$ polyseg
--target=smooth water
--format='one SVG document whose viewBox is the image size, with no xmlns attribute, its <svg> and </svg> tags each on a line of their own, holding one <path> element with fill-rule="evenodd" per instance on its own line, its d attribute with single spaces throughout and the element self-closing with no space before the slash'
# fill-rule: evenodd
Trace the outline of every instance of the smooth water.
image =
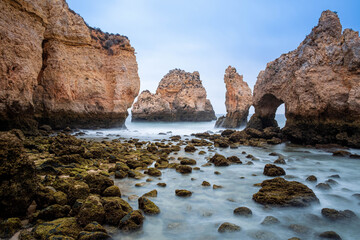
<svg viewBox="0 0 360 240">
<path fill-rule="evenodd" d="M 153 181 L 148 183 L 143 187 L 135 187 L 135 183 L 146 182 L 146 178 L 138 180 L 128 178 L 122 180 L 114 179 L 116 185 L 120 187 L 122 193 L 122 197 L 130 203 L 134 209 L 138 209 L 137 200 L 133 201 L 129 200 L 128 196 L 135 195 L 140 196 L 154 189 L 158 190 L 158 196 L 150 199 L 161 209 L 161 214 L 154 216 L 146 216 L 143 229 L 139 232 L 126 235 L 120 234 L 113 239 L 261 239 L 265 240 L 278 239 L 287 239 L 295 236 L 303 239 L 317 239 L 318 234 L 325 231 L 335 231 L 345 240 L 360 239 L 360 219 L 349 222 L 331 222 L 321 217 L 321 209 L 326 207 L 341 210 L 349 209 L 360 217 L 360 201 L 351 195 L 360 192 L 360 160 L 346 157 L 334 157 L 330 151 L 284 144 L 274 146 L 270 145 L 264 148 L 241 146 L 237 149 L 226 149 L 214 148 L 214 152 L 206 147 L 199 147 L 195 153 L 187 153 L 182 150 L 176 155 L 169 155 L 175 157 L 187 157 L 195 159 L 200 170 L 184 176 L 173 169 L 163 169 L 161 178 L 151 177 Z M 278 158 L 268 154 L 274 151 L 283 155 L 288 164 L 282 166 L 287 174 L 285 178 L 303 183 L 312 189 L 320 200 L 320 204 L 315 204 L 306 208 L 266 208 L 252 200 L 252 195 L 260 189 L 252 185 L 271 178 L 262 174 L 264 165 L 272 162 Z M 111 129 L 107 130 L 87 131 L 88 136 L 101 138 L 106 136 L 110 137 L 140 138 L 140 140 L 168 139 L 170 135 L 181 135 L 184 141 L 191 133 L 210 131 L 216 132 L 220 129 L 213 129 L 214 123 L 127 123 L 128 130 Z M 233 165 L 226 167 L 200 167 L 216 152 L 226 156 L 238 156 L 244 164 L 251 159 L 245 158 L 248 153 L 259 159 L 254 161 L 252 165 Z M 329 192 L 315 188 L 316 184 L 304 181 L 310 175 L 315 175 L 318 179 L 317 184 L 332 178 L 337 182 Z M 241 231 L 232 233 L 220 234 L 217 230 L 222 222 L 230 222 L 241 226 Z M 240 217 L 233 214 L 234 209 L 243 206 L 250 208 L 254 215 L 249 218 Z M 276 225 L 266 226 L 260 224 L 266 216 L 274 216 L 280 220 L 280 224 Z M 186 189 L 192 191 L 193 195 L 188 198 L 180 198 L 175 195 L 175 189 Z M 292 224 L 299 224 L 305 226 L 303 233 L 295 233 L 288 226 Z M 223 185 L 222 189 L 214 189 L 200 185 L 204 180 L 217 185 Z M 168 185 L 164 188 L 156 185 L 160 182 L 164 182 Z M 360 154 L 360 150 L 348 149 L 355 154 Z M 207 155 L 197 155 L 200 150 L 206 151 Z M 329 177 L 338 173 L 340 178 Z M 284 125 L 285 121 L 281 122 L 278 118 L 279 125 Z M 165 135 L 158 135 L 159 132 L 168 133 Z M 213 174 L 219 170 L 220 175 Z"/>
</svg>

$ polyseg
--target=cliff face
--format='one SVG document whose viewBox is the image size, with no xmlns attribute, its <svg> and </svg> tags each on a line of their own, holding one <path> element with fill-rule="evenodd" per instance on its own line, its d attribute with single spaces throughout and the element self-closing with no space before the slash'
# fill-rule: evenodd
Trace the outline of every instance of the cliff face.
<svg viewBox="0 0 360 240">
<path fill-rule="evenodd" d="M 147 120 L 148 121 L 210 121 L 216 119 L 214 111 L 210 102 L 206 97 L 206 91 L 201 82 L 199 72 L 189 73 L 182 70 L 175 69 L 170 71 L 160 82 L 155 95 L 147 91 L 142 92 L 138 98 L 137 102 L 133 105 L 132 112 L 132 120 L 135 121 Z"/>
<path fill-rule="evenodd" d="M 0 4 L 0 35 L 1 39 L 0 52 L 2 56 L 0 60 L 0 121 L 3 129 L 17 127 L 30 130 L 36 128 L 37 122 L 49 124 L 56 128 L 62 128 L 66 126 L 77 127 L 91 127 L 95 126 L 104 127 L 112 125 L 122 126 L 127 114 L 127 110 L 132 104 L 139 91 L 140 83 L 137 71 L 136 57 L 127 37 L 108 34 L 88 27 L 80 16 L 70 10 L 64 0 L 3 0 Z"/>
<path fill-rule="evenodd" d="M 226 85 L 226 99 L 225 106 L 226 104 L 227 115 L 218 119 L 216 123 L 216 127 L 233 128 L 237 128 L 243 125 L 246 125 L 248 116 L 249 110 L 252 104 L 252 96 L 251 89 L 249 88 L 247 83 L 243 80 L 243 76 L 238 74 L 235 68 L 230 66 L 226 69 L 224 77 L 224 81 Z"/>
<path fill-rule="evenodd" d="M 287 121 L 283 132 L 287 138 L 295 142 L 310 144 L 319 143 L 337 143 L 345 145 L 360 147 L 360 40 L 358 32 L 346 28 L 343 33 L 341 24 L 337 14 L 327 10 L 322 14 L 318 24 L 296 50 L 283 55 L 274 61 L 267 64 L 265 71 L 260 72 L 254 91 L 254 100 L 255 114 L 249 123 L 249 127 L 261 128 L 276 125 L 274 118 L 277 107 L 284 102 Z"/>
</svg>

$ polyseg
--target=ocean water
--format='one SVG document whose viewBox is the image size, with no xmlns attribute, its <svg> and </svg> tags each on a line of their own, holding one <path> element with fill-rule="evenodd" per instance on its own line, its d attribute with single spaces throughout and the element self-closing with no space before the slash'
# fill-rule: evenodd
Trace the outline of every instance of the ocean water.
<svg viewBox="0 0 360 240">
<path fill-rule="evenodd" d="M 100 138 L 105 136 L 110 137 L 116 137 L 120 136 L 126 138 L 137 138 L 145 140 L 151 140 L 155 138 L 167 138 L 174 135 L 190 135 L 193 133 L 207 132 L 207 131 L 215 133 L 225 129 L 221 128 L 215 128 L 215 121 L 203 122 L 131 122 L 131 116 L 129 116 L 125 123 L 127 129 L 113 128 L 109 129 L 87 130 L 82 130 L 87 133 L 87 137 Z M 275 119 L 277 120 L 278 124 L 281 128 L 285 126 L 286 119 L 284 114 L 277 114 Z M 222 114 L 217 114 L 217 117 L 222 116 Z M 251 115 L 247 118 L 250 119 Z M 158 135 L 161 134 L 167 134 L 165 135 Z M 244 127 L 239 129 L 243 129 L 245 126 Z"/>
<path fill-rule="evenodd" d="M 330 222 L 321 216 L 321 209 L 326 207 L 341 210 L 349 209 L 360 217 L 360 200 L 352 195 L 360 193 L 360 160 L 347 157 L 336 157 L 330 152 L 337 149 L 323 149 L 307 148 L 290 144 L 281 144 L 273 146 L 259 147 L 241 146 L 237 149 L 199 147 L 195 153 L 187 153 L 182 149 L 177 155 L 171 154 L 175 159 L 169 162 L 178 162 L 177 157 L 188 157 L 197 160 L 196 167 L 200 167 L 199 171 L 194 170 L 191 174 L 183 175 L 172 169 L 163 169 L 161 178 L 149 177 L 154 181 L 146 182 L 147 177 L 137 180 L 128 178 L 120 180 L 114 179 L 115 183 L 121 190 L 123 199 L 129 202 L 134 209 L 138 209 L 137 200 L 132 201 L 127 198 L 132 195 L 140 196 L 154 189 L 158 190 L 158 196 L 150 199 L 160 208 L 161 214 L 154 216 L 146 216 L 142 230 L 128 235 L 122 233 L 113 237 L 116 239 L 241 239 L 280 240 L 295 237 L 302 239 L 317 240 L 319 233 L 326 231 L 335 231 L 345 240 L 353 240 L 360 239 L 360 218 L 351 221 Z M 304 208 L 269 208 L 257 203 L 252 200 L 252 195 L 260 189 L 253 185 L 272 178 L 262 175 L 264 165 L 273 162 L 278 157 L 269 155 L 272 151 L 283 155 L 287 164 L 282 166 L 286 172 L 285 179 L 303 183 L 313 190 L 321 203 Z M 190 137 L 191 133 L 210 131 L 215 132 L 222 130 L 214 128 L 215 121 L 196 123 L 191 122 L 173 123 L 134 123 L 127 121 L 127 130 L 113 129 L 87 131 L 86 137 L 102 139 L 107 138 L 138 138 L 142 140 L 161 141 L 167 142 L 171 135 L 181 135 L 183 140 Z M 215 152 L 227 157 L 235 155 L 239 157 L 244 164 L 251 160 L 245 157 L 250 154 L 257 158 L 252 165 L 233 165 L 226 167 L 202 167 Z M 230 222 L 241 226 L 241 232 L 221 234 L 216 229 L 224 222 Z M 250 208 L 254 214 L 249 218 L 240 217 L 233 214 L 234 209 L 242 206 Z M 336 181 L 328 191 L 321 190 L 315 187 L 317 183 L 325 182 L 330 178 Z M 279 219 L 280 223 L 276 225 L 266 226 L 260 224 L 266 216 L 273 216 Z M 193 195 L 188 198 L 180 198 L 175 195 L 175 189 L 186 189 L 192 191 Z M 217 185 L 223 185 L 222 189 L 214 189 L 200 185 L 204 180 Z M 315 175 L 319 180 L 315 183 L 311 183 L 304 180 L 310 175 Z M 285 116 L 277 115 L 278 122 L 281 127 L 285 125 Z M 289 227 L 293 224 L 301 225 L 301 231 L 295 232 Z M 135 187 L 135 183 L 145 182 L 145 187 Z M 360 150 L 354 149 L 348 149 L 351 153 L 360 154 Z M 156 185 L 160 182 L 164 182 L 168 185 L 164 188 Z M 207 151 L 205 155 L 198 155 L 199 150 Z M 213 174 L 218 170 L 220 175 Z"/>
</svg>

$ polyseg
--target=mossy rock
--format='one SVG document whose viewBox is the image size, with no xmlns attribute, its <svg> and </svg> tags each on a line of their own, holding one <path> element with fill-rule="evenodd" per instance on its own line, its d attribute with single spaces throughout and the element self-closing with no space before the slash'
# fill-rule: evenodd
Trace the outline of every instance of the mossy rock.
<svg viewBox="0 0 360 240">
<path fill-rule="evenodd" d="M 91 232 L 83 231 L 79 233 L 78 240 L 104 240 L 112 238 L 106 233 L 104 232 Z"/>
<path fill-rule="evenodd" d="M 105 176 L 98 174 L 89 174 L 84 177 L 84 180 L 88 185 L 90 189 L 90 192 L 94 194 L 101 194 L 107 188 L 114 185 L 114 181 L 109 178 Z"/>
<path fill-rule="evenodd" d="M 55 194 L 56 193 L 53 189 L 45 187 L 44 186 L 40 184 L 37 191 L 35 195 L 35 200 L 38 208 L 43 209 L 41 208 L 45 208 L 51 205 L 56 203 Z"/>
<path fill-rule="evenodd" d="M 50 237 L 49 240 L 76 240 L 73 238 L 68 236 L 60 235 L 54 235 Z"/>
<path fill-rule="evenodd" d="M 192 192 L 184 189 L 179 189 L 175 190 L 175 192 L 176 196 L 183 197 L 190 197 L 192 194 Z"/>
<path fill-rule="evenodd" d="M 57 204 L 64 205 L 66 205 L 68 201 L 67 194 L 61 191 L 58 191 L 54 193 L 54 197 Z"/>
<path fill-rule="evenodd" d="M 105 233 L 107 232 L 105 228 L 103 226 L 96 222 L 92 222 L 85 226 L 83 230 L 89 232 L 105 232 Z"/>
<path fill-rule="evenodd" d="M 136 231 L 141 229 L 143 224 L 144 218 L 144 217 L 140 211 L 138 210 L 134 210 L 136 211 L 132 211 L 126 215 L 120 220 L 118 228 L 124 232 L 131 232 Z"/>
<path fill-rule="evenodd" d="M 1 222 L 0 225 L 0 238 L 10 238 L 22 227 L 21 220 L 18 218 L 10 218 L 6 220 Z"/>
<path fill-rule="evenodd" d="M 155 168 L 149 168 L 145 173 L 151 176 L 160 176 L 162 175 L 161 171 Z"/>
<path fill-rule="evenodd" d="M 122 218 L 133 210 L 131 206 L 124 200 L 119 197 L 103 197 L 102 200 L 105 212 L 105 222 L 111 225 L 117 226 Z"/>
<path fill-rule="evenodd" d="M 70 237 L 76 239 L 81 230 L 81 228 L 74 217 L 71 217 L 67 218 L 63 218 L 57 219 L 53 221 L 43 223 L 36 226 L 32 231 L 36 239 L 46 240 L 53 236 L 60 235 Z"/>
<path fill-rule="evenodd" d="M 121 197 L 121 192 L 119 188 L 120 187 L 113 185 L 115 186 L 111 186 L 105 189 L 102 195 L 106 197 Z"/>
<path fill-rule="evenodd" d="M 122 179 L 128 176 L 128 173 L 124 171 L 120 170 L 116 170 L 118 171 L 115 171 L 115 178 L 120 179 Z"/>
<path fill-rule="evenodd" d="M 68 199 L 70 204 L 72 204 L 78 199 L 85 199 L 89 196 L 90 192 L 90 188 L 89 188 L 88 184 L 85 183 L 80 181 L 72 181 L 72 184 L 69 186 L 68 191 Z"/>
<path fill-rule="evenodd" d="M 176 167 L 176 171 L 182 174 L 184 174 L 191 173 L 192 171 L 192 167 L 191 167 L 187 165 L 179 165 Z"/>
<path fill-rule="evenodd" d="M 48 206 L 47 208 L 43 209 L 37 214 L 36 213 L 35 219 L 39 219 L 47 221 L 53 220 L 59 218 L 67 217 L 71 209 L 71 207 L 67 205 L 64 205 L 64 206 L 57 204 L 53 204 L 55 205 Z"/>
<path fill-rule="evenodd" d="M 264 168 L 263 174 L 267 176 L 279 176 L 284 175 L 286 174 L 283 168 L 277 166 L 272 164 L 266 164 Z"/>
<path fill-rule="evenodd" d="M 148 198 L 144 197 L 140 197 L 138 200 L 139 209 L 143 210 L 145 214 L 151 215 L 155 215 L 160 213 L 160 210 L 158 206 L 150 200 Z"/>
<path fill-rule="evenodd" d="M 319 201 L 313 191 L 305 185 L 301 183 L 294 181 L 287 181 L 282 178 L 278 177 L 270 180 L 266 180 L 261 183 L 261 189 L 257 193 L 253 195 L 253 200 L 261 204 L 265 205 L 269 205 L 283 207 L 304 207 L 308 206 L 312 203 L 318 203 Z"/>
<path fill-rule="evenodd" d="M 101 224 L 104 222 L 105 216 L 105 211 L 101 201 L 99 197 L 95 195 L 90 195 L 85 201 L 82 205 L 79 212 L 77 216 L 77 220 L 78 222 L 81 226 L 85 226 L 90 223 L 94 221 L 95 221 Z"/>
<path fill-rule="evenodd" d="M 147 193 L 143 194 L 143 197 L 157 197 L 157 193 L 158 193 L 156 189 L 153 190 Z"/>
<path fill-rule="evenodd" d="M 219 154 L 215 154 L 210 160 L 210 162 L 214 164 L 216 166 L 229 166 L 229 162 L 224 156 Z"/>
</svg>

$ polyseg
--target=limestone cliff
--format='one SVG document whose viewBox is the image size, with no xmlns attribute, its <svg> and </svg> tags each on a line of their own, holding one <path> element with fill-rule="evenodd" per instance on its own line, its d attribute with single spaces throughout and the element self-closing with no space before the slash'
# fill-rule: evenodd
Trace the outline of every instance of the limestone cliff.
<svg viewBox="0 0 360 240">
<path fill-rule="evenodd" d="M 132 111 L 132 121 L 140 121 L 144 120 L 149 121 L 210 121 L 216 119 L 214 111 L 210 102 L 206 97 L 206 91 L 202 84 L 199 73 L 198 72 L 190 73 L 177 69 L 170 71 L 160 82 L 155 95 L 146 90 L 140 94 L 137 101 L 133 106 Z"/>
<path fill-rule="evenodd" d="M 248 116 L 249 110 L 252 104 L 252 95 L 251 90 L 248 85 L 244 80 L 243 82 L 243 76 L 238 74 L 235 68 L 230 66 L 226 69 L 224 77 L 224 81 L 226 85 L 226 102 L 225 102 L 227 114 L 225 117 L 220 117 L 216 123 L 216 127 L 233 128 L 237 128 L 241 126 L 246 125 Z"/>
<path fill-rule="evenodd" d="M 290 52 L 267 64 L 265 71 L 260 72 L 254 91 L 253 101 L 255 109 L 255 114 L 247 126 L 260 129 L 261 128 L 277 125 L 274 118 L 277 107 L 284 102 L 287 121 L 283 132 L 288 139 L 294 142 L 310 144 L 321 143 L 337 143 L 356 147 L 360 147 L 360 40 L 358 32 L 346 28 L 342 34 L 342 27 L 336 13 L 329 11 L 324 11 L 317 25 L 296 50 Z"/>
<path fill-rule="evenodd" d="M 128 39 L 124 36 L 109 34 L 88 27 L 81 17 L 69 9 L 65 0 L 1 0 L 0 5 L 0 37 L 1 41 L 0 50 L 0 117 L 1 129 L 19 127 L 28 130 L 36 128 L 37 124 L 51 124 L 54 128 L 73 127 L 105 127 L 113 125 L 122 126 L 127 115 L 127 110 L 132 104 L 139 91 L 140 82 L 138 78 L 136 57 Z"/>
</svg>

